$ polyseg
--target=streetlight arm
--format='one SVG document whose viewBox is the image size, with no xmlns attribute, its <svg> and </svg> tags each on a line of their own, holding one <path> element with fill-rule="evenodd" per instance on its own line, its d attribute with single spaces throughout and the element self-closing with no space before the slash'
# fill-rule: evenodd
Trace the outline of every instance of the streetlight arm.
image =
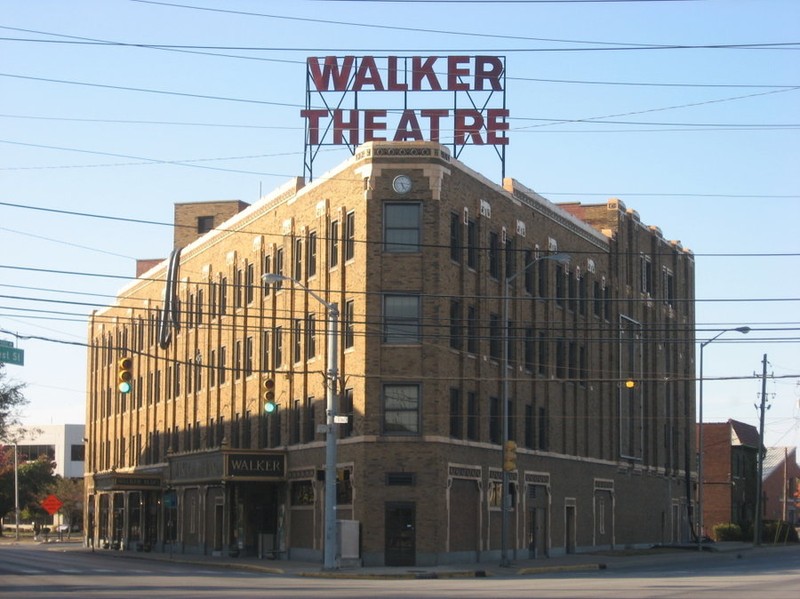
<svg viewBox="0 0 800 599">
<path fill-rule="evenodd" d="M 338 306 L 334 303 L 330 303 L 324 300 L 322 297 L 299 281 L 288 276 L 276 273 L 267 273 L 262 276 L 262 280 L 268 284 L 284 281 L 291 282 L 303 290 L 320 303 L 327 309 L 330 315 L 335 317 L 339 315 Z"/>
</svg>

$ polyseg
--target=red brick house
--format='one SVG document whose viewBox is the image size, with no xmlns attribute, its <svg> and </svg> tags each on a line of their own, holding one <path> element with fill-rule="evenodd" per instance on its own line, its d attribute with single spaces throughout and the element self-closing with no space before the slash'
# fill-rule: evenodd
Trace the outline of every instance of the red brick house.
<svg viewBox="0 0 800 599">
<path fill-rule="evenodd" d="M 703 515 L 704 529 L 703 534 L 711 536 L 715 525 L 722 523 L 736 523 L 744 530 L 751 530 L 756 508 L 759 436 L 757 429 L 753 426 L 731 419 L 724 423 L 711 423 L 703 424 L 704 445 L 703 460 Z"/>
<path fill-rule="evenodd" d="M 767 449 L 763 465 L 762 483 L 764 512 L 763 516 L 765 520 L 783 520 L 795 525 L 800 525 L 800 465 L 797 464 L 796 447 L 776 447 Z"/>
</svg>

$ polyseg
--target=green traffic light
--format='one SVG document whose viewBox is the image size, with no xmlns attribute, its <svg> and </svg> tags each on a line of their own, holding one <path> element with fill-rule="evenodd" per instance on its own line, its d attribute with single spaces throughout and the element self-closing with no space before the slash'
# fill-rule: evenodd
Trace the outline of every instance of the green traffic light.
<svg viewBox="0 0 800 599">
<path fill-rule="evenodd" d="M 127 381 L 124 381 L 119 383 L 119 391 L 124 394 L 127 394 L 131 392 L 132 388 L 132 387 L 131 383 Z"/>
<path fill-rule="evenodd" d="M 266 402 L 264 408 L 265 412 L 269 414 L 275 412 L 277 407 L 275 403 L 273 402 Z"/>
</svg>

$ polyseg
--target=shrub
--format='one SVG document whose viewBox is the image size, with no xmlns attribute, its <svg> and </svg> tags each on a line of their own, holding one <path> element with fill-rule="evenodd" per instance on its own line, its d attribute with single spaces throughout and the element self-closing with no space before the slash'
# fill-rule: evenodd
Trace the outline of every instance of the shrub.
<svg viewBox="0 0 800 599">
<path fill-rule="evenodd" d="M 734 523 L 720 523 L 712 527 L 712 534 L 716 541 L 742 541 L 742 532 L 740 526 Z"/>
</svg>

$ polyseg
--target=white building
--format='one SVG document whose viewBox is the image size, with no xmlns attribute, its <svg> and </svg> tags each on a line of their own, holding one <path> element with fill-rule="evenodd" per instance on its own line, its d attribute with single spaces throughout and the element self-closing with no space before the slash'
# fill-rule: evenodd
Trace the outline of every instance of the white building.
<svg viewBox="0 0 800 599">
<path fill-rule="evenodd" d="M 8 436 L 10 442 L 16 440 L 19 452 L 23 459 L 36 460 L 40 455 L 47 454 L 56 464 L 55 473 L 65 478 L 81 478 L 84 474 L 84 465 L 85 445 L 84 440 L 85 428 L 84 424 L 62 424 L 60 425 L 33 425 L 24 427 Z"/>
</svg>

